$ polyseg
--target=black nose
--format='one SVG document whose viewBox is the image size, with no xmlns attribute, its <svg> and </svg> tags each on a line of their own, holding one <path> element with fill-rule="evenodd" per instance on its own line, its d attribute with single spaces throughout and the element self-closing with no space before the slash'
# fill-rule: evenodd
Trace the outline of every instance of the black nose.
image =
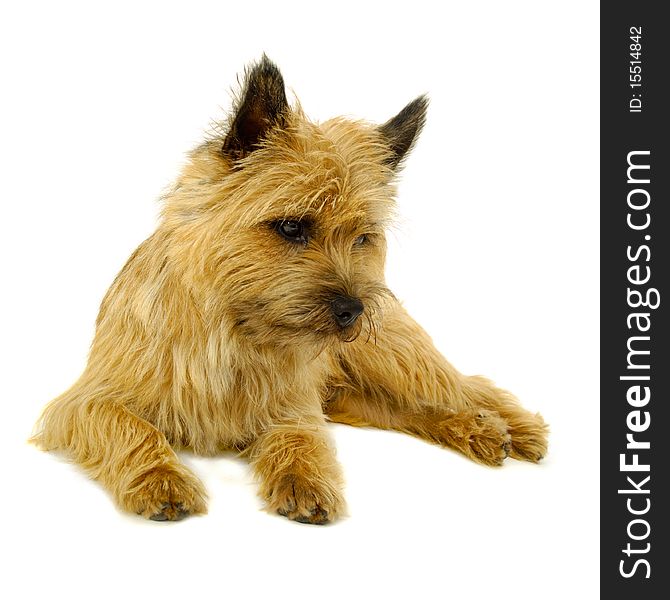
<svg viewBox="0 0 670 600">
<path fill-rule="evenodd" d="M 331 306 L 335 320 L 340 327 L 344 328 L 354 323 L 364 310 L 364 305 L 359 299 L 345 296 L 338 296 L 332 301 Z"/>
</svg>

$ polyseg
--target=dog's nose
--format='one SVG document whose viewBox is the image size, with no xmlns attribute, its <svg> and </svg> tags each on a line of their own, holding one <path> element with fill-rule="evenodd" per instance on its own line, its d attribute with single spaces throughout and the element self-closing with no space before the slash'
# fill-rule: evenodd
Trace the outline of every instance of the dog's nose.
<svg viewBox="0 0 670 600">
<path fill-rule="evenodd" d="M 338 296 L 331 302 L 331 307 L 335 320 L 340 327 L 344 328 L 354 323 L 364 310 L 364 305 L 359 299 L 345 296 Z"/>
</svg>

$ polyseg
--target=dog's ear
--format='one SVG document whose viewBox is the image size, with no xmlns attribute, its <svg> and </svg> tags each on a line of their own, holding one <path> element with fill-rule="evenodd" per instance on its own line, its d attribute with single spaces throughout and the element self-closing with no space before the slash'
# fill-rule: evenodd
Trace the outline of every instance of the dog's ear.
<svg viewBox="0 0 670 600">
<path fill-rule="evenodd" d="M 232 116 L 229 129 L 221 151 L 235 160 L 242 158 L 251 152 L 266 136 L 271 129 L 285 124 L 285 117 L 288 107 L 283 78 L 277 66 L 263 54 L 261 60 L 245 69 L 244 80 Z"/>
<path fill-rule="evenodd" d="M 392 150 L 391 154 L 387 160 L 387 164 L 396 170 L 418 137 L 425 123 L 428 99 L 424 94 L 408 104 L 395 116 L 379 127 L 379 131 Z"/>
</svg>

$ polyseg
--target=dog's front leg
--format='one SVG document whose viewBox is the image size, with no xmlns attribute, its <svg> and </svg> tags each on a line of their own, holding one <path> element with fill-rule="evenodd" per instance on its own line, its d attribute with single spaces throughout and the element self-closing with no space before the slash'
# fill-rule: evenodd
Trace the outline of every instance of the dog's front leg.
<svg viewBox="0 0 670 600">
<path fill-rule="evenodd" d="M 178 520 L 187 515 L 206 512 L 206 494 L 202 483 L 179 460 L 163 433 L 147 421 L 130 411 L 120 402 L 102 397 L 104 392 L 93 393 L 84 386 L 78 384 L 48 405 L 42 416 L 39 432 L 31 439 L 45 450 L 59 449 L 65 451 L 71 459 L 87 469 L 90 475 L 110 491 L 120 508 L 159 521 Z"/>
<path fill-rule="evenodd" d="M 254 470 L 260 482 L 260 494 L 270 510 L 302 523 L 321 524 L 331 521 L 344 511 L 344 502 L 341 490 L 342 480 L 340 467 L 336 460 L 334 448 L 326 429 L 325 419 L 321 416 L 304 420 L 295 418 L 285 420 L 274 425 L 258 437 L 248 450 Z"/>
<path fill-rule="evenodd" d="M 465 376 L 459 372 L 437 351 L 428 335 L 397 302 L 390 302 L 374 337 L 366 340 L 363 336 L 342 348 L 332 374 L 329 398 L 324 409 L 332 421 L 356 425 L 365 425 L 401 431 L 456 449 L 472 459 L 490 465 L 500 465 L 506 456 L 537 462 L 545 455 L 547 447 L 547 427 L 540 415 L 532 413 L 523 408 L 512 394 L 498 388 L 485 378 Z"/>
</svg>

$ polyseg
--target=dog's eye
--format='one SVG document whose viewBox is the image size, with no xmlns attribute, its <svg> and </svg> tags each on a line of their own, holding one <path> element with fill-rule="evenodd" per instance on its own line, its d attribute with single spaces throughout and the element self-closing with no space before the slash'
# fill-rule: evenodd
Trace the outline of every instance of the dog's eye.
<svg viewBox="0 0 670 600">
<path fill-rule="evenodd" d="M 362 234 L 356 238 L 354 242 L 354 246 L 362 246 L 366 244 L 367 243 L 369 239 L 367 234 Z"/>
<path fill-rule="evenodd" d="M 307 241 L 306 229 L 304 225 L 301 221 L 293 220 L 288 220 L 275 223 L 274 228 L 280 235 L 291 242 L 306 243 Z"/>
</svg>

